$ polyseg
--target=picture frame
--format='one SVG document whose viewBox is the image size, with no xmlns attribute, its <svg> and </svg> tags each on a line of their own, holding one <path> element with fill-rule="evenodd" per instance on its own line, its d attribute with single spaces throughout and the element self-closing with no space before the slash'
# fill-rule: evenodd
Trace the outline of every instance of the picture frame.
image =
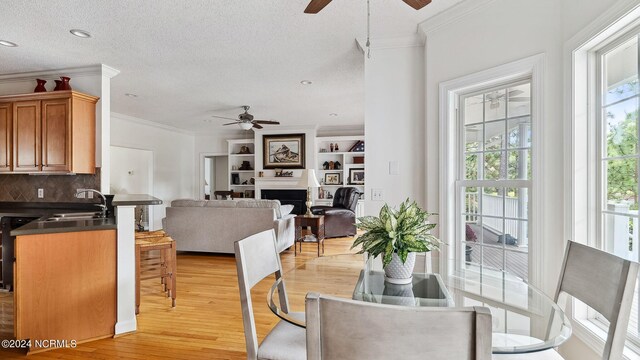
<svg viewBox="0 0 640 360">
<path fill-rule="evenodd" d="M 351 168 L 349 171 L 350 184 L 357 185 L 364 185 L 365 181 L 365 169 L 363 168 Z"/>
<path fill-rule="evenodd" d="M 327 185 L 341 185 L 340 173 L 325 173 L 324 176 L 324 184 Z"/>
<path fill-rule="evenodd" d="M 263 135 L 263 169 L 270 169 L 281 168 L 288 169 L 305 169 L 305 134 L 285 134 L 283 135 Z"/>
</svg>

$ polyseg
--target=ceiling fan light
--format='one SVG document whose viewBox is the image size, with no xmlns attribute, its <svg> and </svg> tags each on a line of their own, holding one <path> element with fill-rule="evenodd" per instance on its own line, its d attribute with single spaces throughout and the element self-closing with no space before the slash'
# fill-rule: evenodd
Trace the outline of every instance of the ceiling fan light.
<svg viewBox="0 0 640 360">
<path fill-rule="evenodd" d="M 253 124 L 249 122 L 242 122 L 237 125 L 239 125 L 241 129 L 246 130 L 250 130 L 253 126 Z"/>
</svg>

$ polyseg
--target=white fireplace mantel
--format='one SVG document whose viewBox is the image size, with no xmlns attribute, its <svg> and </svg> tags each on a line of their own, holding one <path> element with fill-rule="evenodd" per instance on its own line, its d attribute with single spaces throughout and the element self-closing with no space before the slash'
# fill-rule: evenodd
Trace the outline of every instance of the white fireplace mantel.
<svg viewBox="0 0 640 360">
<path fill-rule="evenodd" d="M 300 177 L 256 177 L 255 180 L 255 195 L 257 199 L 261 199 L 261 190 L 266 189 L 281 189 L 302 190 L 306 190 L 306 188 L 298 186 L 300 181 Z"/>
</svg>

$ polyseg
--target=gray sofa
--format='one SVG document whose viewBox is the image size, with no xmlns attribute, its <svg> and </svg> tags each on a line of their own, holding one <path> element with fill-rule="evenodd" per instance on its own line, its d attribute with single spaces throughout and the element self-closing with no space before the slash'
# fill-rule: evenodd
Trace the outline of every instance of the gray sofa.
<svg viewBox="0 0 640 360">
<path fill-rule="evenodd" d="M 166 217 L 163 221 L 164 230 L 176 241 L 177 251 L 187 251 L 225 253 L 234 253 L 234 242 L 268 229 L 274 229 L 276 234 L 278 251 L 282 252 L 294 244 L 295 223 L 295 215 L 281 215 L 281 206 L 279 200 L 258 200 L 248 199 L 246 200 L 173 200 L 171 206 L 166 208 Z"/>
</svg>

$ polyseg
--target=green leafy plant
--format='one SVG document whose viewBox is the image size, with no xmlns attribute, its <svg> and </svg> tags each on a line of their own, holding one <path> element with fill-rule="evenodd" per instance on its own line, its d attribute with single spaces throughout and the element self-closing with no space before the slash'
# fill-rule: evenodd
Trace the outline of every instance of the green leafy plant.
<svg viewBox="0 0 640 360">
<path fill-rule="evenodd" d="M 437 225 L 428 222 L 428 218 L 434 214 L 428 213 L 419 207 L 415 202 L 408 199 L 400 205 L 398 210 L 392 209 L 386 203 L 382 208 L 378 217 L 370 216 L 358 218 L 359 222 L 355 225 L 366 232 L 355 240 L 351 248 L 352 249 L 362 244 L 362 248 L 358 253 L 367 252 L 369 257 L 376 257 L 384 252 L 383 263 L 385 267 L 391 262 L 393 253 L 397 253 L 404 264 L 410 252 L 426 252 L 438 248 L 439 240 L 428 232 Z"/>
</svg>

